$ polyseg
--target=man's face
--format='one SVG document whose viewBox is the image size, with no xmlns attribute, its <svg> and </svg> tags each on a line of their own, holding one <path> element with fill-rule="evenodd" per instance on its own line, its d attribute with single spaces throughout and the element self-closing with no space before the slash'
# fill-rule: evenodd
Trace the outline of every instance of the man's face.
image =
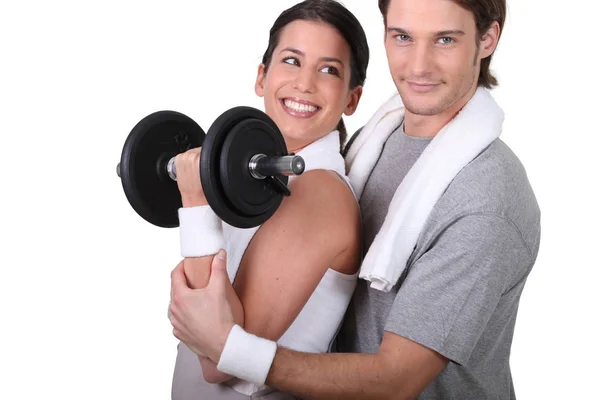
<svg viewBox="0 0 600 400">
<path fill-rule="evenodd" d="M 408 112 L 413 114 L 427 116 L 440 114 L 470 96 L 477 86 L 481 58 L 487 57 L 490 53 L 484 43 L 480 44 L 473 14 L 450 0 L 392 0 L 388 11 L 385 44 L 391 74 Z"/>
</svg>

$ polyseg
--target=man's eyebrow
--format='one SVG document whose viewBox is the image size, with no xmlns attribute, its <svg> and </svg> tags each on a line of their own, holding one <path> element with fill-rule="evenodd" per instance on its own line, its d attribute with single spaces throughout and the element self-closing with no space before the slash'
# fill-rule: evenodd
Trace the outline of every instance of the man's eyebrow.
<svg viewBox="0 0 600 400">
<path fill-rule="evenodd" d="M 465 32 L 461 30 L 445 30 L 436 33 L 436 36 L 453 36 L 451 35 L 460 36 L 464 36 L 465 34 Z"/>
<path fill-rule="evenodd" d="M 464 36 L 465 32 L 461 30 L 455 29 L 451 29 L 453 30 L 445 30 L 434 33 L 436 37 L 443 36 L 451 36 L 449 35 Z M 387 28 L 387 31 L 391 33 L 404 34 L 402 35 L 412 36 L 411 32 L 405 29 L 391 26 Z"/>
<path fill-rule="evenodd" d="M 402 34 L 406 35 L 411 36 L 411 32 L 405 29 L 391 26 L 387 28 L 387 31 L 390 33 L 395 33 Z"/>
<path fill-rule="evenodd" d="M 297 49 L 289 47 L 286 47 L 280 51 L 280 54 L 286 51 L 291 52 L 293 53 L 304 57 L 305 56 L 304 52 L 301 51 Z M 320 59 L 321 61 L 338 63 L 343 66 L 344 64 L 340 59 L 333 57 L 321 57 Z"/>
</svg>

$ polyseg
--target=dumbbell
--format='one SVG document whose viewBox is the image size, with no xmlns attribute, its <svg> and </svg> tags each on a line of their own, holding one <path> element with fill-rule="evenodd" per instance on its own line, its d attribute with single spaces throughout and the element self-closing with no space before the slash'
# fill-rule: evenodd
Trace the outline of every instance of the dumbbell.
<svg viewBox="0 0 600 400">
<path fill-rule="evenodd" d="M 138 122 L 130 132 L 123 146 L 117 169 L 127 200 L 140 217 L 158 227 L 171 228 L 179 226 L 178 210 L 182 205 L 181 196 L 176 181 L 175 156 L 193 148 L 202 147 L 199 166 L 202 187 L 209 205 L 226 224 L 240 228 L 251 228 L 262 224 L 272 216 L 281 204 L 283 197 L 291 194 L 287 185 L 289 176 L 303 174 L 305 166 L 304 161 L 300 156 L 288 153 L 282 134 L 272 119 L 263 112 L 252 107 L 240 106 L 226 111 L 214 121 L 207 133 L 191 118 L 179 112 L 166 110 L 154 112 Z"/>
</svg>

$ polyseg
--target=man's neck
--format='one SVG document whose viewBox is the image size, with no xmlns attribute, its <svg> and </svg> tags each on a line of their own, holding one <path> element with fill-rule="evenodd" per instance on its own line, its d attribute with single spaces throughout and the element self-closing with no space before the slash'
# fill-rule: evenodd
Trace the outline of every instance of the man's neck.
<svg viewBox="0 0 600 400">
<path fill-rule="evenodd" d="M 440 130 L 451 121 L 468 102 L 472 97 L 477 89 L 477 87 L 474 87 L 462 97 L 460 98 L 448 108 L 440 113 L 435 115 L 418 115 L 406 110 L 404 124 L 404 131 L 408 136 L 428 138 L 435 137 Z"/>
</svg>

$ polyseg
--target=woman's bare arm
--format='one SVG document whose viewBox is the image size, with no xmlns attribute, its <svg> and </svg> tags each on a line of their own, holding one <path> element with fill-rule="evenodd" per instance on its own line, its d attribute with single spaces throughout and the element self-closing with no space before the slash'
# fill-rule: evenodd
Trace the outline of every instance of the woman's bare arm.
<svg viewBox="0 0 600 400">
<path fill-rule="evenodd" d="M 328 268 L 350 274 L 357 271 L 359 265 L 360 215 L 356 200 L 344 181 L 332 171 L 314 170 L 296 178 L 290 186 L 293 195 L 285 198 L 277 212 L 261 226 L 250 243 L 243 257 L 233 286 L 243 305 L 245 318 L 245 331 L 273 340 L 278 340 L 294 321 L 314 291 Z"/>
</svg>

